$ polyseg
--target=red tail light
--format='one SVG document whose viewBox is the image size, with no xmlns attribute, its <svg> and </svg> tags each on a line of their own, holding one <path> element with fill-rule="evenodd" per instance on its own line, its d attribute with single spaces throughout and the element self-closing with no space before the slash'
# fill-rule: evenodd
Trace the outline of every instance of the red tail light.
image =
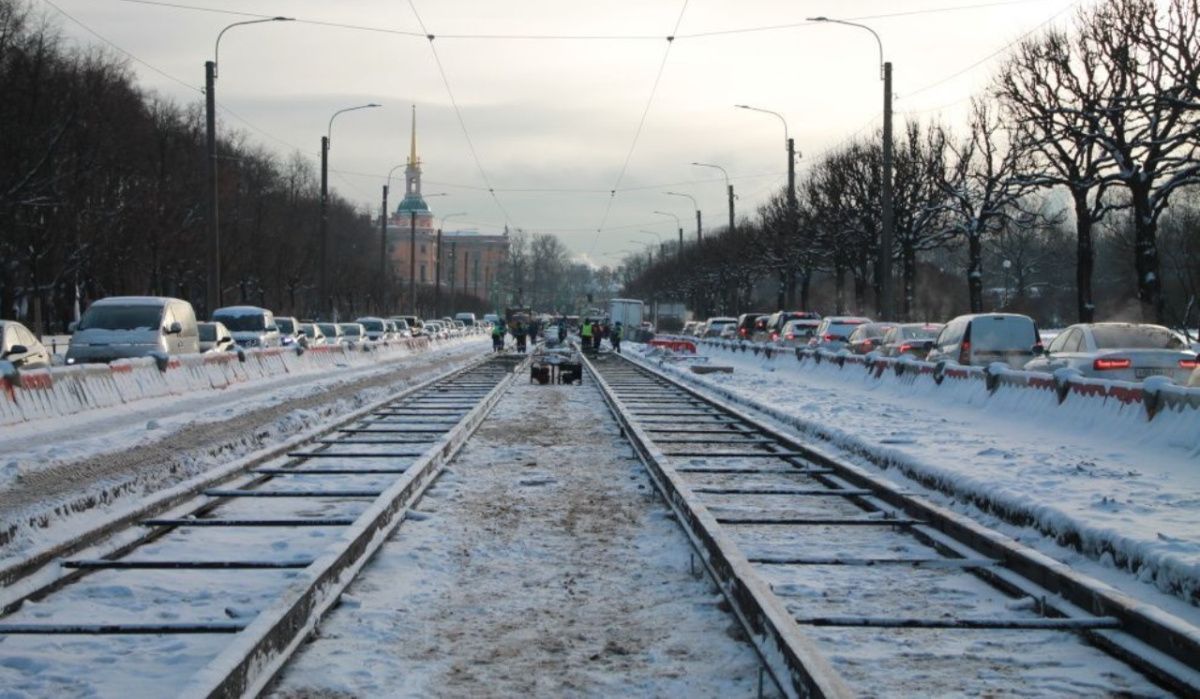
<svg viewBox="0 0 1200 699">
<path fill-rule="evenodd" d="M 910 344 L 901 344 L 898 349 L 899 353 L 903 354 L 911 350 L 913 346 Z"/>
<path fill-rule="evenodd" d="M 748 334 L 748 331 L 744 328 L 740 329 L 739 330 L 739 334 L 744 337 Z"/>
<path fill-rule="evenodd" d="M 779 335 L 777 332 L 772 331 L 770 338 L 772 341 L 778 339 Z M 789 339 L 793 336 L 789 335 Z"/>
<path fill-rule="evenodd" d="M 1132 360 L 1125 358 L 1117 358 L 1113 359 L 1107 358 L 1096 358 L 1093 364 L 1094 370 L 1101 371 L 1105 370 L 1126 369 L 1132 367 Z"/>
<path fill-rule="evenodd" d="M 1200 364 L 1200 360 L 1194 359 L 1189 360 L 1185 359 L 1179 361 L 1179 366 L 1184 369 L 1194 369 Z"/>
<path fill-rule="evenodd" d="M 970 350 L 971 346 L 970 342 L 964 340 L 961 344 L 960 349 L 959 364 L 966 365 L 970 365 Z"/>
<path fill-rule="evenodd" d="M 824 335 L 824 341 L 828 342 L 832 342 L 835 340 L 835 336 L 831 334 L 828 334 Z"/>
<path fill-rule="evenodd" d="M 868 339 L 864 340 L 863 345 L 865 347 L 869 347 L 873 346 L 873 342 L 871 339 Z"/>
<path fill-rule="evenodd" d="M 795 339 L 795 337 L 793 333 L 789 333 L 786 335 L 786 339 L 791 340 Z"/>
</svg>

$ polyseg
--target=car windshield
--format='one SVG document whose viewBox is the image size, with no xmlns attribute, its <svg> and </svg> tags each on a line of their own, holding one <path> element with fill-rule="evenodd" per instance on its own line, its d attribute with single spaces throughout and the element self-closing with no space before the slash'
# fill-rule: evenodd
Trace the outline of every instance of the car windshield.
<svg viewBox="0 0 1200 699">
<path fill-rule="evenodd" d="M 345 335 L 352 335 L 357 336 L 361 334 L 359 325 L 348 325 L 342 328 Z"/>
<path fill-rule="evenodd" d="M 293 320 L 286 318 L 281 319 L 277 317 L 276 322 L 281 332 L 288 334 L 294 334 L 296 331 L 295 324 Z"/>
<path fill-rule="evenodd" d="M 222 322 L 228 328 L 232 331 L 264 331 L 266 328 L 265 316 L 261 313 L 226 313 L 218 312 L 213 314 L 213 320 Z"/>
<path fill-rule="evenodd" d="M 1092 326 L 1092 332 L 1099 349 L 1185 349 L 1184 344 L 1180 338 L 1169 330 L 1160 326 Z"/>
<path fill-rule="evenodd" d="M 989 350 L 1031 350 L 1038 340 L 1034 326 L 1026 317 L 994 317 L 984 316 L 972 320 L 970 341 L 979 348 Z"/>
<path fill-rule="evenodd" d="M 92 306 L 82 317 L 76 329 L 81 330 L 100 329 L 111 330 L 157 330 L 160 326 L 164 306 L 154 305 L 107 305 L 105 306 Z"/>
<path fill-rule="evenodd" d="M 941 329 L 939 326 L 925 326 L 923 327 L 906 327 L 902 329 L 904 339 L 925 340 L 931 340 L 936 338 Z"/>
<path fill-rule="evenodd" d="M 216 327 L 208 324 L 201 324 L 198 326 L 199 336 L 199 340 L 206 342 L 212 342 L 216 340 Z"/>
<path fill-rule="evenodd" d="M 827 330 L 827 334 L 846 338 L 857 328 L 862 325 L 862 321 L 847 321 L 843 322 L 831 322 Z"/>
<path fill-rule="evenodd" d="M 310 338 L 314 338 L 317 333 L 317 329 L 312 325 L 302 325 L 302 330 L 306 337 Z"/>
<path fill-rule="evenodd" d="M 384 325 L 383 321 L 377 320 L 365 320 L 360 322 L 365 328 L 366 330 L 374 332 L 380 332 L 384 330 Z"/>
<path fill-rule="evenodd" d="M 326 336 L 335 336 L 339 333 L 336 325 L 328 323 L 322 323 L 318 325 L 322 331 Z"/>
</svg>

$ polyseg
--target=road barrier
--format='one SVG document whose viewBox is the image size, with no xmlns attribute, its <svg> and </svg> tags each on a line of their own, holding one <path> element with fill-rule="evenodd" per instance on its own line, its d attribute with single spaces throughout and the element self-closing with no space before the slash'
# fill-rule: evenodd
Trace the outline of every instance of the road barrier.
<svg viewBox="0 0 1200 699">
<path fill-rule="evenodd" d="M 963 366 L 945 362 L 931 363 L 907 357 L 883 357 L 876 354 L 856 355 L 846 351 L 832 352 L 820 349 L 781 347 L 743 341 L 692 338 L 702 346 L 737 353 L 748 353 L 769 361 L 798 361 L 801 368 L 822 365 L 835 366 L 849 376 L 861 371 L 879 381 L 894 381 L 909 385 L 930 382 L 940 391 L 958 394 L 969 402 L 986 398 L 1019 402 L 1027 406 L 1029 401 L 1069 407 L 1088 406 L 1125 417 L 1135 413 L 1146 421 L 1168 419 L 1194 420 L 1200 410 L 1200 388 L 1187 388 L 1162 380 L 1152 379 L 1139 383 L 1090 378 L 1069 370 L 1061 370 L 1053 374 L 1015 370 L 998 363 L 987 367 Z"/>
<path fill-rule="evenodd" d="M 154 398 L 183 395 L 200 391 L 224 389 L 234 385 L 290 374 L 313 373 L 341 368 L 386 362 L 426 351 L 433 346 L 455 341 L 420 337 L 389 341 L 309 348 L 273 348 L 240 350 L 236 352 L 116 360 L 108 364 L 79 365 L 30 370 L 16 370 L 9 362 L 0 362 L 0 426 L 69 415 Z"/>
</svg>

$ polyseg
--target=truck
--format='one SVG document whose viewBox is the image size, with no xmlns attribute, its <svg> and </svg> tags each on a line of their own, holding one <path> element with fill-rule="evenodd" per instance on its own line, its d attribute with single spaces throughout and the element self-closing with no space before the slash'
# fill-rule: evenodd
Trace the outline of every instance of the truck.
<svg viewBox="0 0 1200 699">
<path fill-rule="evenodd" d="M 644 301 L 632 299 L 610 299 L 609 304 L 608 315 L 612 326 L 620 321 L 628 336 L 639 329 L 643 321 L 644 309 Z"/>
</svg>

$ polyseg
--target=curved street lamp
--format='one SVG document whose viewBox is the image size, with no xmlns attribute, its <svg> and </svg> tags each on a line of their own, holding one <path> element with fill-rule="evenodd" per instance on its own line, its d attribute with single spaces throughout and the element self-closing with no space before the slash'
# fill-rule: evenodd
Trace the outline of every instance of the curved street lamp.
<svg viewBox="0 0 1200 699">
<path fill-rule="evenodd" d="M 206 140 L 207 157 L 205 178 L 209 189 L 207 198 L 209 203 L 208 222 L 210 245 L 206 292 L 206 310 L 210 314 L 222 304 L 218 192 L 217 144 L 215 112 L 215 84 L 220 41 L 226 31 L 235 27 L 269 22 L 292 21 L 291 17 L 277 17 L 237 22 L 225 26 L 219 33 L 215 41 L 213 60 L 205 62 Z"/>
<path fill-rule="evenodd" d="M 729 222 L 729 229 L 732 233 L 735 227 L 734 198 L 734 191 L 728 173 L 722 166 L 714 164 L 706 163 L 693 162 L 692 165 L 717 169 L 721 171 L 726 181 L 728 196 Z"/>
<path fill-rule="evenodd" d="M 737 108 L 772 115 L 780 120 L 783 125 L 785 137 L 785 146 L 787 157 L 787 205 L 785 231 L 777 237 L 777 244 L 781 253 L 780 258 L 786 257 L 782 253 L 785 247 L 785 236 L 796 236 L 797 232 L 798 213 L 795 186 L 795 162 L 794 141 L 789 135 L 788 125 L 784 116 L 778 112 L 742 104 L 744 105 L 733 105 Z M 791 305 L 787 297 L 789 288 L 794 289 L 794 284 L 789 285 L 785 277 L 781 276 L 777 294 L 777 306 L 782 309 L 786 304 Z M 790 269 L 786 276 L 791 276 Z"/>
<path fill-rule="evenodd" d="M 883 174 L 881 192 L 881 232 L 879 253 L 881 290 L 879 302 L 880 316 L 885 319 L 893 318 L 891 271 L 894 220 L 893 201 L 893 140 L 892 109 L 892 64 L 885 61 L 882 41 L 878 33 L 868 26 L 854 22 L 822 17 L 810 17 L 808 21 L 839 24 L 866 30 L 875 38 L 879 51 L 880 75 L 884 85 L 884 99 L 882 161 Z"/>
<path fill-rule="evenodd" d="M 669 191 L 664 194 L 671 196 L 686 197 L 692 202 L 696 215 L 696 223 L 697 241 L 698 243 L 702 242 L 702 222 L 701 211 L 697 201 L 694 196 L 686 193 L 672 192 Z"/>
<path fill-rule="evenodd" d="M 320 256 L 319 297 L 318 306 L 327 303 L 331 304 L 330 310 L 333 310 L 328 287 L 327 220 L 328 184 L 328 154 L 330 146 L 332 125 L 337 116 L 347 112 L 370 108 L 376 108 L 383 105 L 373 103 L 337 110 L 330 118 L 327 127 L 327 134 L 321 139 L 321 176 L 320 207 Z"/>
</svg>

